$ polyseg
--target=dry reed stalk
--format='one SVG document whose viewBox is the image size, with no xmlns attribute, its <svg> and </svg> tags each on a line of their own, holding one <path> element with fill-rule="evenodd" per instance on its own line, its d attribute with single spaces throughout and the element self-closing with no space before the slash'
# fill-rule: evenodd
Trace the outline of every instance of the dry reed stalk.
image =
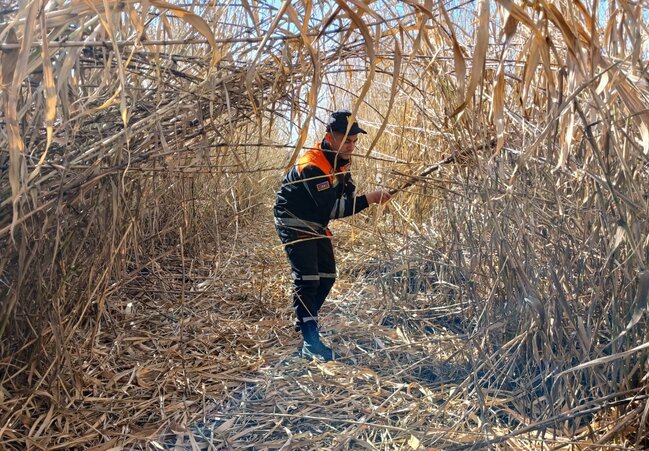
<svg viewBox="0 0 649 451">
<path fill-rule="evenodd" d="M 3 98 L 0 167 L 0 270 L 2 309 L 0 436 L 6 448 L 207 446 L 420 448 L 521 447 L 646 447 L 646 291 L 643 284 L 647 253 L 647 157 L 649 127 L 643 46 L 648 32 L 641 2 L 611 1 L 605 13 L 598 2 L 483 0 L 445 3 L 282 2 L 280 9 L 250 1 L 238 5 L 90 2 L 82 5 L 42 0 L 4 9 L 0 29 Z M 356 247 L 340 259 L 343 276 L 325 321 L 343 358 L 333 365 L 306 365 L 288 355 L 296 340 L 287 331 L 286 276 L 280 276 L 283 258 L 267 224 L 249 224 L 248 215 L 268 215 L 274 175 L 258 176 L 264 168 L 284 166 L 310 141 L 327 108 L 349 107 L 377 133 L 357 157 L 357 179 L 391 188 L 408 185 L 393 203 L 392 215 L 365 215 L 339 227 L 341 238 Z M 460 160 L 411 181 L 416 168 L 430 167 L 458 149 L 472 149 Z M 292 157 L 265 150 L 298 141 Z M 374 153 L 401 163 L 360 158 Z M 480 146 L 496 137 L 496 152 Z"/>
</svg>

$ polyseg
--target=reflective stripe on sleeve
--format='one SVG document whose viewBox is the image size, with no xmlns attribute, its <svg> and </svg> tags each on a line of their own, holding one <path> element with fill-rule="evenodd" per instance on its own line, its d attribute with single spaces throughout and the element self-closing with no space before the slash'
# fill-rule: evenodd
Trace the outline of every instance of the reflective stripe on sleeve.
<svg viewBox="0 0 649 451">
<path fill-rule="evenodd" d="M 330 217 L 331 219 L 335 219 L 343 217 L 345 213 L 346 206 L 348 201 L 349 203 L 349 199 L 345 198 L 341 198 L 336 200 L 330 213 Z"/>
<path fill-rule="evenodd" d="M 343 217 L 345 210 L 346 204 L 348 200 L 346 198 L 342 198 L 339 202 L 338 215 L 337 217 L 339 218 Z"/>
<path fill-rule="evenodd" d="M 335 219 L 336 217 L 336 212 L 337 212 L 340 201 L 340 199 L 337 199 L 334 204 L 332 209 L 330 213 L 330 217 L 331 219 Z"/>
</svg>

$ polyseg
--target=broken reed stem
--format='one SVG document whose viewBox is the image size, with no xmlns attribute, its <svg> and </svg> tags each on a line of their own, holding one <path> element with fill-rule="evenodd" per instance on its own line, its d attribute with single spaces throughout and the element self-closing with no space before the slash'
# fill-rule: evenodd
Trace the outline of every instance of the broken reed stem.
<svg viewBox="0 0 649 451">
<path fill-rule="evenodd" d="M 184 226 L 178 227 L 178 231 L 180 242 L 181 281 L 180 300 L 180 316 L 179 338 L 181 354 L 183 376 L 184 390 L 186 396 L 189 395 L 190 382 L 187 371 L 186 355 L 187 353 L 186 340 L 184 339 L 185 327 L 187 320 L 185 305 L 186 293 L 186 286 L 187 278 L 185 260 L 185 251 Z"/>
<path fill-rule="evenodd" d="M 199 45 L 211 43 L 206 39 L 174 39 L 152 40 L 139 40 L 117 41 L 113 42 L 109 40 L 93 41 L 52 41 L 48 43 L 48 48 L 54 48 L 103 47 L 109 49 L 115 47 L 138 46 L 161 46 L 184 45 Z M 309 32 L 302 35 L 295 34 L 280 36 L 271 36 L 265 39 L 272 42 L 281 41 L 302 40 L 304 36 L 313 37 L 338 34 L 341 32 L 348 31 L 351 27 L 338 27 L 333 29 L 317 32 Z M 215 38 L 213 42 L 224 44 L 231 43 L 258 43 L 264 41 L 265 37 L 253 37 L 249 38 Z M 0 43 L 0 51 L 11 51 L 21 48 L 21 44 L 14 44 Z M 31 48 L 39 48 L 43 46 L 43 42 L 39 41 L 31 43 Z M 394 18 L 390 20 L 398 20 Z"/>
<path fill-rule="evenodd" d="M 496 140 L 495 138 L 490 141 L 473 148 L 467 148 L 456 151 L 447 157 L 431 166 L 417 175 L 412 177 L 398 188 L 389 189 L 389 194 L 393 195 L 414 185 L 423 178 L 440 169 L 445 165 L 457 162 L 461 158 L 465 158 L 475 152 L 480 150 L 491 149 L 496 146 Z"/>
<path fill-rule="evenodd" d="M 566 412 L 539 422 L 534 423 L 513 431 L 505 435 L 469 445 L 463 445 L 451 448 L 458 451 L 470 449 L 481 449 L 495 444 L 502 443 L 518 435 L 540 430 L 554 423 L 563 421 L 590 414 L 619 405 L 625 405 L 632 401 L 649 399 L 649 395 L 641 395 L 614 401 L 599 405 L 585 409 L 575 408 L 573 412 Z M 600 446 L 604 443 L 596 443 Z"/>
</svg>

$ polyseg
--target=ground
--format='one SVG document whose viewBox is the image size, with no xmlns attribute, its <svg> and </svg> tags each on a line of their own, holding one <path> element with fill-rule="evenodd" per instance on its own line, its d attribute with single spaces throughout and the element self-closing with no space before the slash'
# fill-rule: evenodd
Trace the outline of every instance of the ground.
<svg viewBox="0 0 649 451">
<path fill-rule="evenodd" d="M 190 249 L 176 252 L 132 270 L 126 283 L 106 302 L 105 326 L 98 330 L 93 344 L 79 342 L 89 352 L 72 376 L 76 386 L 67 399 L 58 399 L 51 409 L 24 427 L 47 426 L 31 440 L 35 446 L 68 448 L 99 445 L 99 449 L 325 449 L 461 449 L 506 434 L 504 423 L 512 424 L 506 402 L 511 393 L 476 390 L 471 384 L 472 341 L 455 322 L 449 320 L 457 306 L 448 301 L 449 291 L 426 276 L 413 282 L 413 268 L 405 270 L 380 260 L 383 250 L 362 217 L 353 227 L 341 220 L 333 228 L 340 277 L 321 315 L 323 334 L 339 356 L 334 362 L 320 363 L 299 358 L 296 352 L 301 342 L 292 325 L 289 268 L 268 212 L 261 212 L 255 221 L 242 221 L 232 236 L 211 253 L 193 255 Z M 524 437 L 519 443 L 534 444 L 533 437 Z M 434 300 L 445 295 L 443 303 Z"/>
</svg>

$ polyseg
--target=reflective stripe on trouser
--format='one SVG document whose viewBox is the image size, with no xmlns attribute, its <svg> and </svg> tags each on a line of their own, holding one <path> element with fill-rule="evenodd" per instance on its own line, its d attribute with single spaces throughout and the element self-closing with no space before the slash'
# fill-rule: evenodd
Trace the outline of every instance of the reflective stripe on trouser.
<svg viewBox="0 0 649 451">
<path fill-rule="evenodd" d="M 332 243 L 328 236 L 324 236 L 320 239 L 302 239 L 301 231 L 277 226 L 277 231 L 280 238 L 285 245 L 285 249 L 292 270 L 294 283 L 293 306 L 299 322 L 310 320 L 317 320 L 318 313 L 335 281 L 336 269 Z"/>
</svg>

